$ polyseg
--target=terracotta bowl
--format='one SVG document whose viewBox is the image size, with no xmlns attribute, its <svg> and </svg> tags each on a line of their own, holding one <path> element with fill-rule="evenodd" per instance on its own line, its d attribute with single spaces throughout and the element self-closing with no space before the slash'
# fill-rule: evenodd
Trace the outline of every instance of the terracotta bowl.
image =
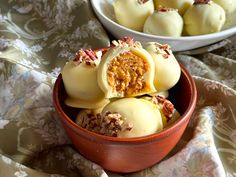
<svg viewBox="0 0 236 177">
<path fill-rule="evenodd" d="M 59 75 L 55 83 L 53 91 L 53 99 L 56 110 L 67 134 L 78 151 L 86 158 L 100 165 L 105 169 L 111 171 L 125 173 L 138 171 L 151 166 L 160 161 L 173 149 L 180 139 L 184 131 L 195 108 L 197 95 L 196 87 L 193 79 L 184 67 L 181 65 L 181 77 L 177 85 L 171 89 L 169 98 L 174 104 L 177 109 L 182 115 L 178 121 L 158 133 L 142 137 L 132 138 L 122 138 L 110 137 L 97 134 L 80 127 L 74 121 L 79 109 L 71 108 L 65 105 L 64 101 L 67 95 L 65 91 L 61 75 Z"/>
</svg>

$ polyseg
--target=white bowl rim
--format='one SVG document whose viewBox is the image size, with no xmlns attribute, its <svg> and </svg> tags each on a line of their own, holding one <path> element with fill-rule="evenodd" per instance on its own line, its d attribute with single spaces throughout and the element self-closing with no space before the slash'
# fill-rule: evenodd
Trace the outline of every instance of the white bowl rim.
<svg viewBox="0 0 236 177">
<path fill-rule="evenodd" d="M 233 34 L 231 35 L 236 34 L 236 26 L 219 32 L 208 34 L 203 35 L 187 36 L 175 37 L 161 36 L 149 34 L 133 30 L 125 27 L 112 20 L 102 13 L 100 9 L 97 8 L 95 1 L 98 1 L 96 0 L 91 0 L 91 3 L 93 7 L 95 12 L 96 12 L 100 15 L 106 20 L 114 25 L 115 27 L 122 28 L 122 29 L 140 36 L 145 37 L 162 40 L 167 40 L 174 41 L 178 40 L 179 41 L 188 41 L 199 40 L 203 40 L 215 38 L 223 36 Z"/>
</svg>

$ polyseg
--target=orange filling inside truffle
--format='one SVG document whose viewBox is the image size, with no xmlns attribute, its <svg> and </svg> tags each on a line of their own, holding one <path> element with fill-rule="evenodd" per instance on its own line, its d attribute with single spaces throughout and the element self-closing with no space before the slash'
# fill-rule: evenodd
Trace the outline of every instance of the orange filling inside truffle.
<svg viewBox="0 0 236 177">
<path fill-rule="evenodd" d="M 107 72 L 107 75 L 108 83 L 112 88 L 115 91 L 124 93 L 125 96 L 129 96 L 137 94 L 142 91 L 150 90 L 150 86 L 145 82 L 144 75 L 149 69 L 149 66 L 147 62 L 142 58 L 136 55 L 131 52 L 126 52 L 114 58 L 113 59 L 109 65 Z"/>
</svg>

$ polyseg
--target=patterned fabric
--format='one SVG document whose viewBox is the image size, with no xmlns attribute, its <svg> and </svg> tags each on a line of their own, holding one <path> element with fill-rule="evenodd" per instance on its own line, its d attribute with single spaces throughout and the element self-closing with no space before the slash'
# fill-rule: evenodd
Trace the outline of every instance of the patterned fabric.
<svg viewBox="0 0 236 177">
<path fill-rule="evenodd" d="M 213 45 L 190 51 L 176 53 L 177 60 L 184 64 L 193 76 L 197 86 L 198 94 L 197 106 L 189 124 L 181 140 L 169 155 L 161 162 L 152 167 L 136 173 L 128 174 L 115 174 L 104 170 L 98 165 L 86 159 L 75 150 L 63 130 L 52 103 L 52 88 L 56 78 L 62 67 L 74 54 L 79 48 L 101 48 L 109 45 L 110 40 L 103 28 L 92 12 L 89 1 L 84 0 L 1 0 L 0 5 L 0 177 L 79 177 L 120 177 L 124 176 L 129 177 L 180 177 L 184 176 L 188 177 L 232 177 L 236 176 L 236 60 L 236 35 Z"/>
</svg>

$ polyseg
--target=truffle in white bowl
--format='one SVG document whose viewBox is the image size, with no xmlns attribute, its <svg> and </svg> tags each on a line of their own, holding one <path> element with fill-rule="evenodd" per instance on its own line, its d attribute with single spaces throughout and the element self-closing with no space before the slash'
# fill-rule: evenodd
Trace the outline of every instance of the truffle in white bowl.
<svg viewBox="0 0 236 177">
<path fill-rule="evenodd" d="M 140 31 L 142 31 L 144 23 L 149 15 L 151 15 L 154 11 L 154 5 L 152 0 L 114 0 L 113 4 L 114 12 L 117 22 L 121 25 L 133 30 Z"/>
<path fill-rule="evenodd" d="M 187 10 L 183 17 L 184 19 L 184 30 L 187 34 L 192 36 L 197 35 L 201 35 L 213 33 L 221 31 L 222 28 L 225 23 L 226 17 L 224 9 L 222 7 L 210 0 L 196 0 L 194 4 Z"/>
<path fill-rule="evenodd" d="M 179 37 L 182 35 L 183 25 L 183 20 L 181 16 L 179 14 L 176 9 L 168 8 L 160 8 L 148 17 L 144 25 L 143 31 L 144 33 L 156 35 L 161 36 Z"/>
<path fill-rule="evenodd" d="M 236 0 L 213 0 L 214 2 L 218 4 L 224 9 L 226 13 L 233 13 L 236 9 Z"/>
</svg>

